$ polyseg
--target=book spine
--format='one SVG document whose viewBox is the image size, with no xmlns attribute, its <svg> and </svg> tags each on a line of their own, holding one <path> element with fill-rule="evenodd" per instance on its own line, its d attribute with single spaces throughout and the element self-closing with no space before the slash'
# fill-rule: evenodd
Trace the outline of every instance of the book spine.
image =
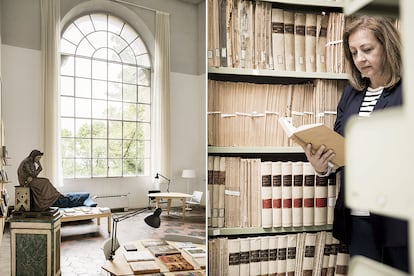
<svg viewBox="0 0 414 276">
<path fill-rule="evenodd" d="M 269 236 L 269 258 L 268 275 L 271 276 L 276 276 L 277 274 L 277 267 L 278 247 L 278 236 Z"/>
<path fill-rule="evenodd" d="M 312 276 L 313 270 L 313 264 L 315 253 L 316 237 L 316 233 L 306 233 L 305 236 L 305 246 L 304 250 L 303 267 L 303 276 Z"/>
<path fill-rule="evenodd" d="M 285 51 L 284 32 L 284 28 L 283 9 L 272 8 L 272 45 L 273 59 L 274 69 L 283 71 L 286 70 L 285 63 Z"/>
<path fill-rule="evenodd" d="M 261 168 L 262 182 L 261 180 L 262 188 L 261 198 L 262 204 L 262 210 L 261 208 L 262 216 L 262 227 L 264 228 L 268 228 L 272 227 L 272 185 L 271 181 L 272 175 L 272 163 L 273 162 L 270 161 L 266 162 L 262 162 L 261 164 Z"/>
<path fill-rule="evenodd" d="M 305 161 L 303 169 L 304 178 L 303 195 L 303 225 L 306 226 L 313 226 L 314 224 L 314 205 L 315 177 L 315 173 L 314 169 L 310 163 Z"/>
<path fill-rule="evenodd" d="M 268 275 L 269 273 L 269 243 L 270 237 L 268 236 L 263 236 L 261 237 L 260 238 L 261 242 L 260 261 L 260 274 L 258 275 Z"/>
<path fill-rule="evenodd" d="M 305 29 L 306 15 L 303 13 L 295 12 L 294 17 L 294 29 L 295 31 L 294 35 L 295 59 L 295 71 L 300 72 L 305 72 L 306 70 L 305 47 Z"/>
<path fill-rule="evenodd" d="M 240 275 L 249 275 L 250 267 L 250 242 L 248 238 L 241 238 L 240 241 Z"/>
<path fill-rule="evenodd" d="M 305 65 L 306 72 L 315 72 L 316 70 L 316 24 L 317 19 L 316 14 L 312 13 L 307 13 L 305 16 L 305 58 L 306 56 Z"/>
<path fill-rule="evenodd" d="M 281 227 L 282 225 L 282 175 L 281 168 L 282 164 L 279 160 L 278 162 L 272 162 L 272 221 L 273 227 Z"/>
<path fill-rule="evenodd" d="M 224 216 L 225 208 L 225 190 L 226 170 L 226 166 L 225 165 L 226 161 L 226 157 L 220 157 L 219 170 L 218 189 L 218 211 L 217 226 L 220 227 L 224 227 L 225 223 L 224 218 L 225 220 L 225 214 Z"/>
<path fill-rule="evenodd" d="M 334 209 L 336 202 L 337 195 L 336 194 L 336 174 L 332 174 L 328 176 L 328 192 L 327 211 L 327 224 L 333 224 L 334 210 Z"/>
<path fill-rule="evenodd" d="M 239 275 L 240 271 L 240 239 L 229 239 L 227 240 L 228 246 L 228 275 Z"/>
<path fill-rule="evenodd" d="M 295 271 L 297 252 L 296 244 L 297 242 L 297 235 L 295 234 L 291 234 L 287 235 L 287 248 L 286 267 L 286 272 L 287 276 L 293 276 L 295 275 Z"/>
<path fill-rule="evenodd" d="M 316 176 L 315 183 L 315 225 L 325 225 L 327 222 L 327 210 L 328 190 L 328 178 L 326 177 L 322 177 Z"/>
<path fill-rule="evenodd" d="M 348 269 L 349 259 L 350 259 L 348 246 L 345 244 L 340 243 L 338 246 L 337 260 L 336 264 L 335 275 L 347 275 L 348 273 Z"/>
<path fill-rule="evenodd" d="M 284 38 L 285 60 L 285 66 L 287 71 L 295 71 L 295 52 L 294 21 L 294 14 L 293 12 L 284 10 L 283 12 L 284 26 Z"/>
<path fill-rule="evenodd" d="M 287 237 L 286 235 L 282 235 L 278 237 L 278 246 L 277 255 L 278 253 L 277 262 L 277 276 L 284 276 L 286 275 L 287 267 L 286 268 L 287 263 L 286 258 L 287 260 Z"/>
<path fill-rule="evenodd" d="M 288 161 L 289 162 L 282 162 L 282 226 L 285 227 L 291 227 L 292 225 L 292 162 Z"/>
<path fill-rule="evenodd" d="M 303 224 L 303 162 L 293 162 L 292 165 L 292 175 L 293 179 L 292 196 L 293 200 L 292 213 L 292 226 L 297 227 L 302 226 Z"/>
</svg>

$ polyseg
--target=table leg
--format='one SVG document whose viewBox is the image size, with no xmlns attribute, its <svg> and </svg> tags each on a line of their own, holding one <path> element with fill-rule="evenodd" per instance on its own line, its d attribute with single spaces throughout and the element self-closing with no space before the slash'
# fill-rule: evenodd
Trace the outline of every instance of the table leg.
<svg viewBox="0 0 414 276">
<path fill-rule="evenodd" d="M 172 198 L 168 199 L 168 202 L 167 213 L 169 216 L 171 205 L 172 199 L 170 199 Z"/>
<path fill-rule="evenodd" d="M 182 203 L 182 210 L 183 220 L 185 220 L 185 213 L 186 209 L 185 198 L 183 198 L 181 199 Z"/>
<path fill-rule="evenodd" d="M 155 205 L 156 203 L 156 208 L 159 208 L 159 204 L 160 198 L 158 197 L 156 197 L 156 201 Z"/>
<path fill-rule="evenodd" d="M 111 231 L 111 216 L 109 215 L 107 216 L 108 222 L 108 233 L 112 232 Z"/>
</svg>

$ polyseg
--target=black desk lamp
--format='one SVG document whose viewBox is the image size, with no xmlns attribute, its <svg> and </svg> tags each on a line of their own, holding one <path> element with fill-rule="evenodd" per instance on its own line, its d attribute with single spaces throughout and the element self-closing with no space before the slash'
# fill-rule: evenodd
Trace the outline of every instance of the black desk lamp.
<svg viewBox="0 0 414 276">
<path fill-rule="evenodd" d="M 115 251 L 119 248 L 119 243 L 117 237 L 117 223 L 141 213 L 145 211 L 147 209 L 141 209 L 119 216 L 114 215 L 113 220 L 111 238 L 111 248 L 110 253 L 108 257 L 109 260 L 113 260 L 113 256 L 115 255 Z M 160 216 L 162 210 L 161 208 L 157 208 L 154 212 L 154 213 L 146 217 L 145 216 L 144 222 L 145 220 L 146 224 L 154 228 L 159 228 L 161 223 Z"/>
<path fill-rule="evenodd" d="M 159 177 L 161 177 L 168 181 L 167 190 L 168 193 L 169 191 L 169 189 L 171 180 L 168 178 L 159 173 L 157 173 L 155 177 L 155 179 L 159 179 Z"/>
</svg>

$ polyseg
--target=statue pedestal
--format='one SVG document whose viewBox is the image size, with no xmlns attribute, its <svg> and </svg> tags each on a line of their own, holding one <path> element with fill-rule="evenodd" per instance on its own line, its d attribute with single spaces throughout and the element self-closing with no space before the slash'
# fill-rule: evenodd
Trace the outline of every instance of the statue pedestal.
<svg viewBox="0 0 414 276">
<path fill-rule="evenodd" d="M 61 241 L 60 232 L 61 219 L 62 215 L 58 210 L 54 209 L 48 212 L 21 212 L 14 214 L 14 212 L 10 218 L 11 246 L 11 268 L 12 276 L 17 275 L 61 275 L 60 266 L 60 245 Z"/>
</svg>

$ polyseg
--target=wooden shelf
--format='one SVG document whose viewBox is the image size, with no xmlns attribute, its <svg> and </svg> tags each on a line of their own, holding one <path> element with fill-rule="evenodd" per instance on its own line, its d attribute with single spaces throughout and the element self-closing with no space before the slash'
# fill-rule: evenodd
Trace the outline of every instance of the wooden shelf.
<svg viewBox="0 0 414 276">
<path fill-rule="evenodd" d="M 330 7 L 332 7 L 343 8 L 344 4 L 344 0 L 265 0 L 266 2 L 270 2 L 277 3 L 293 5 L 308 6 Z"/>
<path fill-rule="evenodd" d="M 399 17 L 399 0 L 345 0 L 344 7 L 344 13 L 347 15 L 355 14 L 356 15 L 377 15 L 395 17 Z"/>
<path fill-rule="evenodd" d="M 208 228 L 208 236 L 220 236 L 224 235 L 227 236 L 236 235 L 269 234 L 291 233 L 302 232 L 328 231 L 332 231 L 332 225 L 324 225 L 320 226 L 314 226 L 292 227 L 288 227 L 266 228 L 259 227 L 243 228 Z"/>
<path fill-rule="evenodd" d="M 208 149 L 208 153 L 252 153 L 250 154 L 259 153 L 304 153 L 303 149 L 300 147 L 223 147 L 209 146 Z"/>
</svg>

